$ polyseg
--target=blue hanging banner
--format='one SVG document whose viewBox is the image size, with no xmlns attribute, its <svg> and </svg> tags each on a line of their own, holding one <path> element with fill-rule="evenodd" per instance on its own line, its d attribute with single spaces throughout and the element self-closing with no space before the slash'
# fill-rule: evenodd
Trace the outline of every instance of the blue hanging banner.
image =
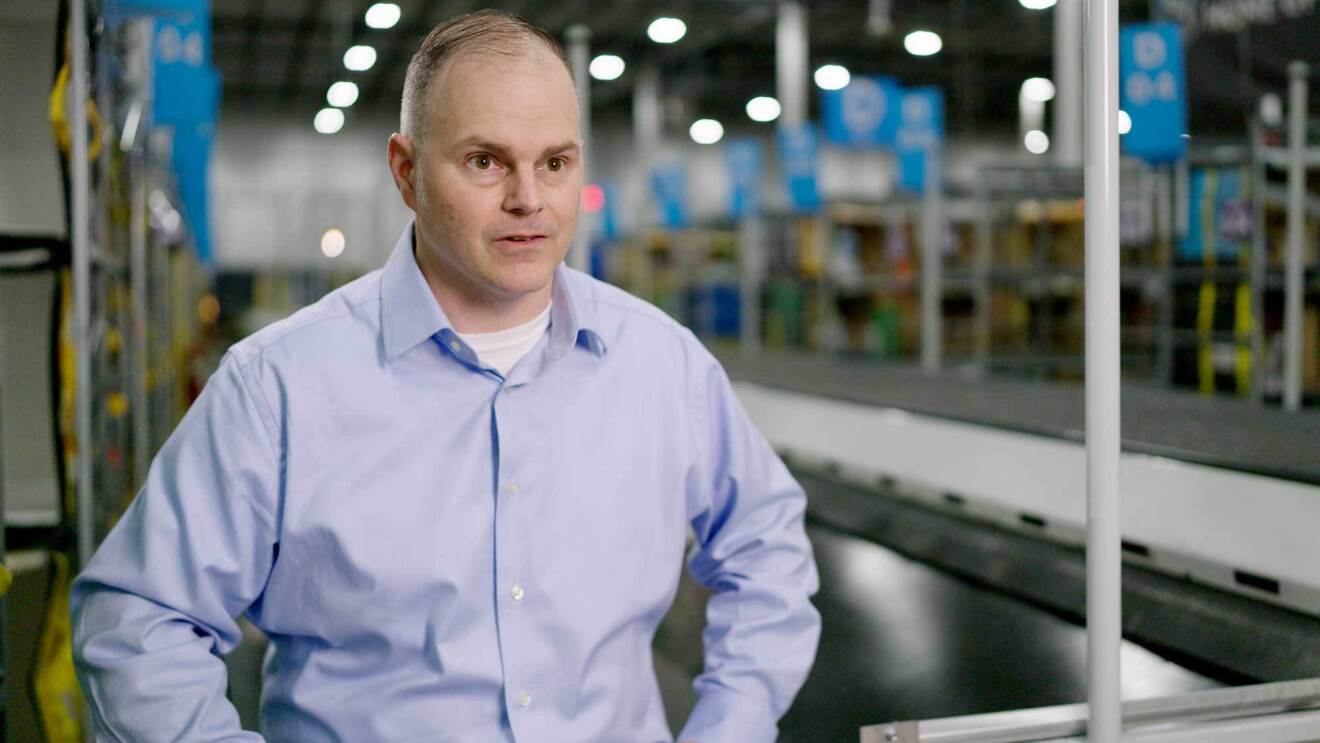
<svg viewBox="0 0 1320 743">
<path fill-rule="evenodd" d="M 657 166 L 652 173 L 652 191 L 656 199 L 661 223 L 665 227 L 671 229 L 683 229 L 689 226 L 687 204 L 687 168 L 681 163 L 671 163 Z"/>
<path fill-rule="evenodd" d="M 782 126 L 778 129 L 777 139 L 780 175 L 783 182 L 790 209 L 798 211 L 817 210 L 821 205 L 817 179 L 819 159 L 819 145 L 815 127 L 808 123 L 796 127 Z"/>
<path fill-rule="evenodd" d="M 184 214 L 193 237 L 194 248 L 200 263 L 210 266 L 213 262 L 213 258 L 209 217 L 209 165 L 214 135 L 214 124 L 208 123 L 175 126 L 173 137 L 173 163 Z"/>
<path fill-rule="evenodd" d="M 821 105 L 826 137 L 832 142 L 851 147 L 872 147 L 893 146 L 900 125 L 902 89 L 891 77 L 852 77 L 849 84 L 840 90 L 822 92 Z"/>
<path fill-rule="evenodd" d="M 944 139 L 944 98 L 941 90 L 933 87 L 907 89 L 902 97 L 901 114 L 901 123 L 896 139 L 896 148 L 898 163 L 898 183 L 901 188 L 919 192 L 925 189 L 927 153 L 942 146 Z"/>
<path fill-rule="evenodd" d="M 167 16 L 185 16 L 197 14 L 210 18 L 210 0 L 105 0 L 104 13 L 107 17 L 116 18 L 144 15 Z"/>
<path fill-rule="evenodd" d="M 725 160 L 730 186 L 729 213 L 735 219 L 741 219 L 758 215 L 762 211 L 763 146 L 760 140 L 752 138 L 730 140 L 725 146 Z"/>
<path fill-rule="evenodd" d="M 1156 163 L 1175 161 L 1185 154 L 1188 123 L 1185 69 L 1181 27 L 1175 23 L 1126 25 L 1120 33 L 1120 108 L 1130 116 L 1131 130 L 1121 139 L 1126 151 L 1149 162 Z"/>
<path fill-rule="evenodd" d="M 156 124 L 190 124 L 214 122 L 217 116 L 220 87 L 219 73 L 210 65 L 211 53 L 210 15 L 195 14 L 189 17 L 156 19 L 153 35 L 153 116 Z"/>
</svg>

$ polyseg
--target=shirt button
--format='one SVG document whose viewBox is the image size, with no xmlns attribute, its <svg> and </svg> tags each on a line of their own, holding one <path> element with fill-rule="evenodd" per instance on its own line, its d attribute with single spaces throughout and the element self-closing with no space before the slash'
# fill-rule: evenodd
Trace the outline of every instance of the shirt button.
<svg viewBox="0 0 1320 743">
<path fill-rule="evenodd" d="M 517 701 L 518 705 L 523 708 L 529 707 L 532 701 L 531 695 L 527 691 L 523 691 L 518 694 Z"/>
<path fill-rule="evenodd" d="M 449 345 L 453 351 L 457 352 L 461 351 L 462 346 L 461 346 L 460 342 L 456 340 L 452 340 Z"/>
<path fill-rule="evenodd" d="M 519 484 L 515 481 L 509 484 L 506 491 L 510 494 L 517 494 L 519 491 Z"/>
<path fill-rule="evenodd" d="M 524 589 L 519 585 L 515 584 L 512 588 L 511 593 L 512 597 L 515 601 L 519 601 L 523 600 L 525 593 Z"/>
</svg>

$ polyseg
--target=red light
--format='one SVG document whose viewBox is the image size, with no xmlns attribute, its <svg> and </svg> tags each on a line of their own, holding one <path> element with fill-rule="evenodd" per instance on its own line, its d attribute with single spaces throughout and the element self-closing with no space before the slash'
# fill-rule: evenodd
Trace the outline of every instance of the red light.
<svg viewBox="0 0 1320 743">
<path fill-rule="evenodd" d="M 581 201 L 582 209 L 589 214 L 594 214 L 599 212 L 604 208 L 606 200 L 605 192 L 599 185 L 593 184 L 588 184 L 583 188 Z"/>
</svg>

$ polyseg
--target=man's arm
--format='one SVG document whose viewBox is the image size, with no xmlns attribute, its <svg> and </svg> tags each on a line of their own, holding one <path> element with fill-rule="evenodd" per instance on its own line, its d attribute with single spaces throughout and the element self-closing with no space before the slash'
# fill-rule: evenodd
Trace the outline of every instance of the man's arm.
<svg viewBox="0 0 1320 743">
<path fill-rule="evenodd" d="M 699 699 L 678 740 L 702 743 L 771 743 L 777 735 L 777 721 L 788 708 L 812 665 L 820 632 L 820 616 L 808 599 L 819 588 L 815 562 L 804 530 L 805 494 L 737 401 L 724 370 L 703 350 L 688 357 L 696 367 L 694 416 L 701 465 L 689 496 L 697 542 L 689 566 L 694 578 L 715 591 L 708 603 L 704 671 L 693 684 Z"/>
<path fill-rule="evenodd" d="M 261 397 L 255 396 L 236 359 L 228 356 L 152 464 L 145 485 L 72 588 L 75 665 L 93 714 L 97 741 L 261 741 L 260 735 L 242 732 L 236 711 L 225 697 L 227 676 L 220 654 L 232 650 L 242 637 L 234 620 L 260 595 L 273 562 L 280 463 L 273 441 L 274 422 Z"/>
</svg>

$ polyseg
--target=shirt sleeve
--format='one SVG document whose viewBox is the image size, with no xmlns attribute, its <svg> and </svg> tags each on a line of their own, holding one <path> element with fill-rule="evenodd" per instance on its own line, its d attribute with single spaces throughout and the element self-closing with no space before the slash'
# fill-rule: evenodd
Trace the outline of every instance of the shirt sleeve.
<svg viewBox="0 0 1320 743">
<path fill-rule="evenodd" d="M 690 513 L 697 540 L 688 566 L 694 578 L 714 591 L 707 606 L 704 672 L 693 682 L 698 701 L 678 740 L 700 743 L 771 743 L 777 736 L 777 723 L 792 702 L 813 663 L 820 632 L 820 616 L 809 600 L 818 588 L 818 574 L 804 526 L 805 494 L 738 402 L 723 368 L 702 348 L 694 380 L 694 425 L 700 463 L 689 483 Z"/>
<path fill-rule="evenodd" d="M 262 741 L 258 734 L 242 731 L 236 711 L 226 698 L 227 674 L 220 656 L 236 647 L 242 636 L 235 621 L 260 595 L 274 560 L 280 462 L 273 443 L 273 419 L 261 398 L 252 395 L 241 364 L 230 354 L 154 460 L 144 486 L 72 587 L 75 667 L 92 711 L 97 741 Z"/>
</svg>

